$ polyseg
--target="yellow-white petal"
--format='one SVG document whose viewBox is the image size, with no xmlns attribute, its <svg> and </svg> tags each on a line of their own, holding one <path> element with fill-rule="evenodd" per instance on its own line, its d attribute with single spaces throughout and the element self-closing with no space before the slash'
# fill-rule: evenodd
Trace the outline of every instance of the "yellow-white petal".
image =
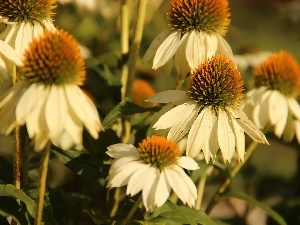
<svg viewBox="0 0 300 225">
<path fill-rule="evenodd" d="M 204 41 L 204 36 L 202 32 L 195 31 L 193 30 L 190 34 L 188 38 L 186 49 L 186 57 L 189 65 L 192 70 L 199 67 L 200 63 L 205 61 L 206 59 L 206 49 Z"/>
</svg>

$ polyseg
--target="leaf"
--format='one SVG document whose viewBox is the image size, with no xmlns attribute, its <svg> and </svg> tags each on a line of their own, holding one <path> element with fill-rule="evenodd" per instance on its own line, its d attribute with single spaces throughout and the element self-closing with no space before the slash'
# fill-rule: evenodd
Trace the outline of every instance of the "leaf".
<svg viewBox="0 0 300 225">
<path fill-rule="evenodd" d="M 96 225 L 108 224 L 112 223 L 111 222 L 107 217 L 99 215 L 96 215 L 93 210 L 84 210 L 85 213 L 87 213 Z"/>
<path fill-rule="evenodd" d="M 227 192 L 227 193 L 221 196 L 221 198 L 235 198 L 243 200 L 256 206 L 262 209 L 263 210 L 279 224 L 282 225 L 287 225 L 287 224 L 283 218 L 283 217 L 273 210 L 268 206 L 263 203 L 258 201 L 254 198 L 244 193 L 238 192 Z"/>
<path fill-rule="evenodd" d="M 216 223 L 210 219 L 208 215 L 205 212 L 194 209 L 192 209 L 186 206 L 178 206 L 173 203 L 168 201 L 162 206 L 158 208 L 150 215 L 146 217 L 147 222 L 148 221 L 165 222 L 168 224 L 170 224 L 169 222 L 173 222 L 172 224 L 188 224 L 195 225 L 199 224 L 210 225 L 216 225 Z"/>
<path fill-rule="evenodd" d="M 35 217 L 35 207 L 36 205 L 34 200 L 32 199 L 27 195 L 20 189 L 17 189 L 14 185 L 10 184 L 5 184 L 7 185 L 0 185 L 0 196 L 14 197 L 15 199 L 19 199 L 24 203 L 25 203 L 28 213 L 29 211 L 30 216 Z"/>
<path fill-rule="evenodd" d="M 21 207 L 17 202 L 16 200 L 10 197 L 5 196 L 1 196 L 0 199 L 0 215 L 5 216 L 3 217 L 11 216 L 13 220 L 17 222 L 19 224 L 30 224 L 25 215 L 24 208 L 22 210 Z"/>
<path fill-rule="evenodd" d="M 112 109 L 104 119 L 102 122 L 103 126 L 106 127 L 120 118 L 137 113 L 141 113 L 150 111 L 154 111 L 155 112 L 159 110 L 161 108 L 156 106 L 151 108 L 147 107 L 144 107 L 137 105 L 134 103 L 128 98 L 126 98 Z"/>
<path fill-rule="evenodd" d="M 50 150 L 63 164 L 77 174 L 80 175 L 89 180 L 96 180 L 107 176 L 106 172 L 104 165 L 101 164 L 102 160 L 99 156 L 100 155 L 96 154 L 91 153 L 91 154 L 76 150 L 62 150 L 58 148 L 54 148 Z"/>
</svg>

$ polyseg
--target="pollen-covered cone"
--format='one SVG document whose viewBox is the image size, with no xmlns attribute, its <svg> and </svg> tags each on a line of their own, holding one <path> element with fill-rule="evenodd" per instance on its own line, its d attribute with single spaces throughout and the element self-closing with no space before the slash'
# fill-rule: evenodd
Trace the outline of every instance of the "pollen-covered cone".
<svg viewBox="0 0 300 225">
<path fill-rule="evenodd" d="M 254 140 L 261 143 L 268 143 L 264 135 L 247 117 L 240 108 L 240 103 L 243 96 L 243 83 L 242 78 L 235 64 L 224 55 L 215 55 L 193 71 L 189 79 L 186 91 L 176 90 L 172 90 L 161 92 L 147 100 L 152 102 L 161 103 L 178 102 L 180 104 L 162 115 L 154 125 L 153 127 L 158 130 L 163 129 L 169 129 L 168 135 L 168 139 L 178 141 L 188 133 L 186 153 L 189 157 L 196 157 L 201 149 L 207 162 L 212 158 L 214 159 L 219 148 L 225 162 L 230 162 L 236 150 L 241 160 L 244 160 L 245 148 L 245 140 L 244 131 Z"/>
<path fill-rule="evenodd" d="M 18 68 L 20 73 L 18 77 L 19 81 L 1 98 L 0 105 L 0 133 L 9 134 L 16 125 L 26 125 L 29 136 L 35 143 L 35 148 L 37 151 L 42 150 L 48 141 L 52 141 L 56 145 L 64 149 L 82 145 L 82 132 L 85 127 L 92 137 L 98 138 L 98 133 L 102 128 L 97 110 L 93 103 L 84 93 L 78 85 L 82 85 L 86 76 L 83 59 L 80 55 L 80 50 L 77 43 L 73 37 L 63 30 L 58 31 L 47 31 L 41 36 L 33 41 L 26 51 L 24 59 L 23 66 Z"/>
<path fill-rule="evenodd" d="M 300 144 L 300 106 L 296 99 L 300 96 L 300 70 L 297 62 L 292 55 L 284 51 L 280 51 L 271 55 L 254 70 L 255 88 L 249 91 L 246 95 L 244 110 L 253 120 L 258 127 L 262 129 L 270 126 L 276 136 L 280 138 L 282 136 L 285 141 L 291 141 L 295 135 Z"/>
<path fill-rule="evenodd" d="M 153 70 L 165 65 L 167 68 L 171 68 L 174 60 L 176 69 L 180 75 L 185 75 L 192 70 L 196 68 L 207 59 L 212 57 L 215 54 L 223 54 L 231 58 L 233 57 L 231 48 L 222 36 L 227 32 L 227 27 L 230 22 L 229 17 L 228 0 L 171 0 L 170 9 L 168 13 L 168 17 L 170 22 L 170 28 L 164 31 L 156 37 L 145 54 L 144 60 L 149 60 L 153 58 Z"/>
<path fill-rule="evenodd" d="M 17 53 L 20 57 L 23 56 L 25 50 L 30 42 L 35 38 L 42 34 L 45 29 L 51 30 L 55 30 L 51 17 L 53 15 L 52 11 L 55 7 L 56 0 L 13 0 L 15 1 L 7 0 L 0 0 L 0 22 L 5 23 L 7 28 L 0 34 L 0 38 L 10 45 L 11 47 L 15 49 Z"/>
<path fill-rule="evenodd" d="M 126 144 L 117 144 L 109 146 L 106 153 L 111 157 L 115 158 L 109 171 L 107 187 L 111 188 L 116 187 L 127 186 L 126 195 L 134 196 L 141 191 L 144 205 L 147 211 L 152 211 L 166 202 L 170 194 L 171 188 L 175 192 L 181 201 L 191 207 L 195 206 L 195 201 L 197 197 L 197 191 L 195 185 L 188 175 L 184 171 L 183 169 L 194 170 L 199 169 L 198 165 L 193 159 L 183 156 L 181 156 L 180 151 L 176 143 L 161 136 L 151 136 L 141 142 L 137 148 L 132 145 Z"/>
</svg>

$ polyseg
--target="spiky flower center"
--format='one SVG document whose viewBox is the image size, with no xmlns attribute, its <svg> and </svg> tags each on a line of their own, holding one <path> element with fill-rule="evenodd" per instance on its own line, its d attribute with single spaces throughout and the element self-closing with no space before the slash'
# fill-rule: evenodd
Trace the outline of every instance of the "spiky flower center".
<svg viewBox="0 0 300 225">
<path fill-rule="evenodd" d="M 243 96 L 242 91 L 244 90 L 242 77 L 233 61 L 229 59 L 223 55 L 215 55 L 209 60 L 205 62 L 193 71 L 188 81 L 188 88 L 187 95 L 198 104 L 202 106 L 202 108 L 210 106 L 217 112 L 219 108 L 226 109 L 228 106 L 233 108 L 238 106 Z"/>
<path fill-rule="evenodd" d="M 273 54 L 266 59 L 260 66 L 256 68 L 254 72 L 255 78 L 255 85 L 258 87 L 263 86 L 267 86 L 271 90 L 278 90 L 283 94 L 287 96 L 296 97 L 300 94 L 300 72 L 299 65 L 292 55 L 287 52 L 283 51 L 278 52 Z"/>
<path fill-rule="evenodd" d="M 172 29 L 180 30 L 183 34 L 192 30 L 201 31 L 205 32 L 209 34 L 218 34 L 223 35 L 227 32 L 227 28 L 230 22 L 229 16 L 230 16 L 227 0 L 172 0 L 171 2 L 170 9 L 168 15 L 170 21 L 170 25 Z"/>
<path fill-rule="evenodd" d="M 56 6 L 55 7 L 56 0 L 0 0 L 0 16 L 4 18 L 7 18 L 9 22 L 28 22 L 33 24 L 38 23 L 43 24 L 41 23 L 45 20 L 51 20 L 51 16 L 53 15 L 52 11 Z"/>
<path fill-rule="evenodd" d="M 65 31 L 60 30 L 58 31 L 45 31 L 43 35 L 30 43 L 29 47 L 25 53 L 24 65 L 18 69 L 20 70 L 21 77 L 25 77 L 30 83 L 42 83 L 46 85 L 58 85 L 71 84 L 82 85 L 86 76 L 84 59 L 81 56 L 79 46 L 75 39 Z"/>
<path fill-rule="evenodd" d="M 177 163 L 177 159 L 180 155 L 180 151 L 176 143 L 170 140 L 169 140 L 162 136 L 151 136 L 139 143 L 139 147 L 137 149 L 141 161 L 146 164 L 150 164 L 151 166 L 161 170 L 166 167 Z"/>
</svg>

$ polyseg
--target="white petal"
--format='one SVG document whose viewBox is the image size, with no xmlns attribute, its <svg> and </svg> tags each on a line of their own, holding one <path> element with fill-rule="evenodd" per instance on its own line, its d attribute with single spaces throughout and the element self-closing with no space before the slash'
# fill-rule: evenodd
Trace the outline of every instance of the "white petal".
<svg viewBox="0 0 300 225">
<path fill-rule="evenodd" d="M 222 152 L 222 155 L 225 162 L 227 161 L 230 162 L 233 156 L 235 149 L 235 137 L 233 133 L 233 131 L 230 125 L 228 116 L 226 112 L 220 109 L 219 108 L 218 117 L 218 140 L 221 152 Z"/>
<path fill-rule="evenodd" d="M 69 113 L 67 113 L 65 118 L 64 119 L 64 133 L 67 133 L 70 138 L 72 139 L 73 145 L 82 145 L 82 136 L 83 128 L 82 123 L 79 118 L 75 115 L 73 111 L 69 111 Z M 56 138 L 56 136 L 52 138 Z"/>
<path fill-rule="evenodd" d="M 298 141 L 299 145 L 300 143 L 300 121 L 295 121 L 295 129 L 296 137 Z"/>
<path fill-rule="evenodd" d="M 171 187 L 167 179 L 165 173 L 167 173 L 163 170 L 160 174 L 157 186 L 155 193 L 155 203 L 157 207 L 159 207 L 163 205 L 167 200 L 170 194 L 171 188 Z"/>
<path fill-rule="evenodd" d="M 204 36 L 202 32 L 195 31 L 193 30 L 190 34 L 188 38 L 188 40 L 186 48 L 186 57 L 189 65 L 192 70 L 199 67 L 200 64 L 206 60 L 206 48 L 204 44 Z"/>
<path fill-rule="evenodd" d="M 219 143 L 217 139 L 216 141 L 216 137 L 218 137 L 218 124 L 219 123 L 215 122 L 212 128 L 210 136 L 208 137 L 209 141 L 208 149 L 209 149 L 213 159 L 213 161 L 215 157 L 217 153 L 217 152 L 219 149 Z"/>
<path fill-rule="evenodd" d="M 52 138 L 58 135 L 62 132 L 67 115 L 67 105 L 66 98 L 64 93 L 63 88 L 55 85 L 52 85 L 50 91 L 49 96 L 48 96 L 45 108 L 45 112 L 46 122 L 49 129 L 50 134 L 50 138 Z"/>
<path fill-rule="evenodd" d="M 235 110 L 229 110 L 233 117 L 243 129 L 254 141 L 265 144 L 269 144 L 265 136 L 256 126 L 253 122 L 248 119 L 248 118 L 241 110 L 237 109 Z"/>
<path fill-rule="evenodd" d="M 113 161 L 112 165 L 111 166 L 109 171 L 109 175 L 114 173 L 120 168 L 125 165 L 126 165 L 131 162 L 134 161 L 138 161 L 138 158 L 135 156 L 128 156 L 120 158 L 119 158 Z"/>
<path fill-rule="evenodd" d="M 181 41 L 180 45 L 178 48 L 176 54 L 175 52 L 174 61 L 175 61 L 174 63 L 177 71 L 180 76 L 184 78 L 190 71 L 191 70 L 186 57 L 186 51 L 187 43 L 189 35 L 186 32 L 181 39 Z"/>
<path fill-rule="evenodd" d="M 143 58 L 144 61 L 148 61 L 154 55 L 158 48 L 162 43 L 169 35 L 171 31 L 168 29 L 162 32 L 153 40 L 145 54 Z"/>
<path fill-rule="evenodd" d="M 274 125 L 279 122 L 283 115 L 283 106 L 285 106 L 287 107 L 285 98 L 279 91 L 273 90 L 270 96 L 269 103 L 269 114 L 270 122 L 273 126 Z M 282 105 L 283 104 L 285 105 Z"/>
<path fill-rule="evenodd" d="M 239 157 L 242 161 L 244 161 L 245 149 L 245 136 L 244 131 L 240 125 L 236 122 L 234 118 L 233 119 L 231 114 L 230 117 L 232 123 L 233 131 L 235 136 L 236 144 L 236 149 L 238 153 Z"/>
<path fill-rule="evenodd" d="M 169 139 L 177 142 L 179 140 L 186 134 L 194 122 L 194 121 L 198 114 L 199 108 L 196 104 L 192 104 L 185 108 L 185 110 L 186 112 L 182 114 L 180 119 L 180 123 L 174 124 L 171 128 L 168 134 L 167 138 Z"/>
<path fill-rule="evenodd" d="M 157 50 L 153 61 L 153 69 L 156 69 L 162 66 L 168 62 L 174 55 L 177 50 L 177 49 L 180 44 L 180 42 L 181 32 L 172 32 L 164 41 Z"/>
<path fill-rule="evenodd" d="M 270 119 L 269 114 L 270 109 L 269 107 L 269 103 L 272 92 L 273 91 L 267 91 L 264 93 L 258 92 L 254 99 L 254 105 L 255 103 L 253 115 L 254 121 L 254 122 L 260 129 L 264 128 L 267 123 L 268 123 Z"/>
<path fill-rule="evenodd" d="M 206 54 L 206 59 L 211 58 L 214 54 L 215 56 L 216 50 L 217 52 L 218 41 L 217 37 L 214 35 L 205 34 L 205 38 Z"/>
<path fill-rule="evenodd" d="M 148 99 L 147 101 L 151 102 L 160 103 L 167 103 L 176 101 L 184 99 L 187 97 L 185 91 L 177 90 L 166 90 L 168 91 L 163 91 L 156 94 Z"/>
<path fill-rule="evenodd" d="M 133 156 L 137 154 L 137 152 L 136 147 L 130 144 L 127 144 L 119 143 L 117 144 L 111 145 L 107 147 L 108 151 L 106 151 L 106 154 L 110 155 L 109 156 L 114 158 L 118 158 L 126 156 Z"/>
<path fill-rule="evenodd" d="M 218 40 L 217 54 L 223 54 L 227 56 L 231 59 L 233 60 L 233 55 L 232 50 L 230 46 L 227 42 L 221 35 L 217 34 L 216 35 L 216 36 Z"/>
<path fill-rule="evenodd" d="M 286 124 L 288 117 L 288 103 L 284 98 L 282 102 L 281 100 L 281 112 L 282 114 L 280 120 L 275 124 L 274 129 L 274 134 L 278 137 L 280 138 L 283 132 L 286 125 Z"/>
<path fill-rule="evenodd" d="M 285 127 L 283 134 L 283 140 L 286 142 L 291 142 L 293 139 L 295 135 L 295 125 L 296 125 L 294 120 L 288 119 L 288 120 Z"/>
<path fill-rule="evenodd" d="M 197 118 L 194 122 L 190 130 L 188 137 L 187 146 L 187 150 L 186 155 L 193 158 L 199 153 L 201 149 L 203 150 L 205 157 L 206 161 L 208 162 L 211 157 L 211 154 L 208 148 L 209 139 L 211 132 L 213 126 L 216 120 L 214 113 L 210 107 L 205 107 L 200 113 Z"/>
<path fill-rule="evenodd" d="M 186 175 L 182 169 L 178 166 L 173 166 L 166 171 L 165 174 L 169 183 L 171 187 L 183 203 L 186 204 L 186 203 L 191 207 L 195 206 L 195 201 L 197 197 L 197 191 L 195 185 L 188 175 Z"/>
<path fill-rule="evenodd" d="M 22 66 L 23 64 L 21 60 L 21 58 L 19 54 L 17 54 L 17 52 L 9 45 L 1 40 L 0 41 L 0 51 L 3 55 L 5 57 L 12 61 L 18 66 Z"/>
<path fill-rule="evenodd" d="M 198 163 L 193 159 L 189 157 L 183 156 L 181 157 L 177 160 L 179 166 L 181 166 L 183 168 L 190 170 L 195 170 L 199 169 Z"/>
<path fill-rule="evenodd" d="M 158 121 L 155 123 L 153 127 L 157 129 L 166 129 L 171 127 L 175 125 L 176 124 L 181 123 L 182 119 L 182 114 L 186 114 L 187 113 L 191 115 L 194 111 L 193 110 L 196 106 L 196 104 L 192 102 L 188 102 L 177 106 L 166 113 L 160 117 Z M 189 111 L 186 110 L 189 109 Z"/>
<path fill-rule="evenodd" d="M 141 163 L 140 163 L 136 161 L 132 161 L 127 164 L 123 165 L 114 171 L 114 173 L 112 173 L 109 175 L 109 179 L 107 185 L 107 187 L 111 188 L 112 187 L 120 187 L 128 184 L 128 182 L 133 173 L 137 170 L 142 166 Z"/>
<path fill-rule="evenodd" d="M 289 108 L 290 112 L 291 111 L 293 116 L 298 120 L 300 120 L 300 106 L 298 102 L 293 98 L 289 98 L 287 99 Z"/>
<path fill-rule="evenodd" d="M 155 208 L 155 191 L 158 182 L 158 178 L 159 174 L 153 167 L 150 167 L 151 171 L 147 174 L 148 178 L 147 182 L 146 182 L 144 187 L 142 191 L 142 196 L 144 205 L 147 211 L 153 211 Z"/>
<path fill-rule="evenodd" d="M 126 191 L 126 195 L 134 196 L 135 195 L 143 189 L 145 184 L 148 180 L 148 176 L 145 176 L 145 174 L 147 174 L 152 171 L 151 170 L 149 166 L 150 165 L 143 164 L 143 166 L 141 162 L 141 165 L 138 170 L 134 172 L 129 180 Z"/>
</svg>

